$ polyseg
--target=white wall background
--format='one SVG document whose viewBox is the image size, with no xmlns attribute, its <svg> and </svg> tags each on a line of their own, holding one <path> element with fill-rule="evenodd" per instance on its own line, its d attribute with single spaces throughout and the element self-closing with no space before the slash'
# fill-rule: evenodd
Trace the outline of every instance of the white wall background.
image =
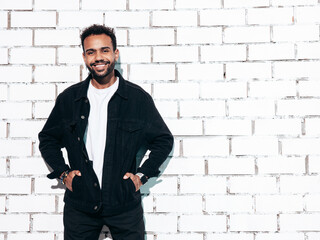
<svg viewBox="0 0 320 240">
<path fill-rule="evenodd" d="M 152 95 L 162 115 L 175 136 L 175 148 L 174 155 L 160 179 L 161 183 L 148 190 L 148 185 L 144 187 L 144 205 L 148 240 L 320 240 L 320 45 L 319 41 L 320 7 L 318 0 L 93 0 L 0 0 L 0 240 L 62 240 L 63 189 L 54 187 L 58 182 L 46 179 L 48 170 L 39 154 L 37 134 L 42 127 L 59 93 L 72 84 L 81 81 L 87 74 L 82 62 L 79 34 L 81 29 L 95 22 L 115 27 L 121 55 L 121 68 L 126 79 L 139 84 Z"/>
</svg>

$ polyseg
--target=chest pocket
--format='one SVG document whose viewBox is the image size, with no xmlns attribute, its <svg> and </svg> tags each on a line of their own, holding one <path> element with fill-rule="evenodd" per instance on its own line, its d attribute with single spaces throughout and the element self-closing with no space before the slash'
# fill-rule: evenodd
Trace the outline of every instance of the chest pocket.
<svg viewBox="0 0 320 240">
<path fill-rule="evenodd" d="M 142 122 L 132 121 L 122 121 L 118 123 L 117 132 L 117 142 L 118 146 L 120 145 L 123 149 L 131 151 L 132 150 L 136 149 L 137 144 L 139 143 L 142 135 L 143 129 L 143 123 Z"/>
</svg>

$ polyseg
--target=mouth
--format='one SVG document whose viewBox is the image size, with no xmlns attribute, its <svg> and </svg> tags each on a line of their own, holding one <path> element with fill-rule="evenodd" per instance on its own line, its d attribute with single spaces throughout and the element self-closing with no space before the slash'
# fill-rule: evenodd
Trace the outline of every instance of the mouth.
<svg viewBox="0 0 320 240">
<path fill-rule="evenodd" d="M 91 66 L 97 70 L 98 71 L 104 70 L 106 66 L 108 63 L 109 62 L 104 62 L 106 63 L 95 63 L 91 65 Z"/>
</svg>

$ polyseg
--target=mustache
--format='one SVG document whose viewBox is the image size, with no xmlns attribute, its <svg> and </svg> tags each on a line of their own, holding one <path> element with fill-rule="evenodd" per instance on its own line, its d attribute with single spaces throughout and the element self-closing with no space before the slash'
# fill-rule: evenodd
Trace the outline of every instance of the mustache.
<svg viewBox="0 0 320 240">
<path fill-rule="evenodd" d="M 110 64 L 110 61 L 105 61 L 101 60 L 103 61 L 97 61 L 93 63 L 90 64 L 91 67 L 99 64 L 106 64 L 104 65 L 109 64 Z"/>
</svg>

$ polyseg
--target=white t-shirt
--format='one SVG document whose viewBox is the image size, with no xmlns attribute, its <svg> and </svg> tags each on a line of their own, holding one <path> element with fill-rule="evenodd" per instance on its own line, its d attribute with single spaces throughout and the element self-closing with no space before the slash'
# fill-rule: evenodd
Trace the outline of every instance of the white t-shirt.
<svg viewBox="0 0 320 240">
<path fill-rule="evenodd" d="M 107 130 L 108 104 L 111 98 L 114 94 L 118 88 L 119 82 L 118 77 L 116 82 L 108 88 L 102 89 L 98 89 L 94 87 L 90 80 L 90 82 L 87 94 L 89 100 L 90 106 L 90 111 L 86 135 L 86 148 L 88 153 L 89 159 L 93 161 L 93 168 L 98 178 L 101 188 L 102 186 L 102 177 L 104 158 L 105 146 L 106 142 Z"/>
</svg>

